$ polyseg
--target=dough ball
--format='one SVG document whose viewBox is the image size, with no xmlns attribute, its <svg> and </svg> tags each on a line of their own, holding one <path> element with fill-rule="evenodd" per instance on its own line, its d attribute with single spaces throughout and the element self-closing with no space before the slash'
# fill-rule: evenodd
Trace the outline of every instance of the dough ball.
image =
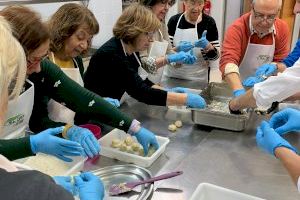
<svg viewBox="0 0 300 200">
<path fill-rule="evenodd" d="M 140 156 L 144 156 L 144 152 L 143 148 L 139 148 L 138 153 Z"/>
<path fill-rule="evenodd" d="M 133 143 L 131 147 L 133 151 L 138 152 L 140 148 L 140 145 L 137 143 Z"/>
<path fill-rule="evenodd" d="M 183 127 L 182 126 L 182 121 L 178 120 L 174 123 L 177 128 Z"/>
<path fill-rule="evenodd" d="M 124 141 L 127 146 L 131 146 L 134 142 L 133 138 L 131 136 L 127 136 Z"/>
<path fill-rule="evenodd" d="M 126 152 L 127 151 L 129 153 L 134 153 L 134 152 L 131 146 L 127 146 Z"/>
<path fill-rule="evenodd" d="M 121 144 L 119 149 L 121 149 L 119 150 L 124 152 L 127 151 L 127 146 L 124 142 L 122 143 Z"/>
<path fill-rule="evenodd" d="M 111 147 L 115 148 L 119 148 L 122 143 L 121 140 L 117 139 L 113 139 L 111 145 Z"/>
<path fill-rule="evenodd" d="M 171 123 L 168 127 L 168 130 L 174 132 L 175 132 L 177 128 L 176 125 L 172 124 Z"/>
</svg>

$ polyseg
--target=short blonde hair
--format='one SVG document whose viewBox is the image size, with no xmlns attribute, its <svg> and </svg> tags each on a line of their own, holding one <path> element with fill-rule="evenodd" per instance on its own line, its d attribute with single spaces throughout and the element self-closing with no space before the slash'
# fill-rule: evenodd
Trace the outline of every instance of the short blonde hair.
<svg viewBox="0 0 300 200">
<path fill-rule="evenodd" d="M 119 39 L 121 39 L 126 43 L 134 43 L 135 39 L 142 33 L 152 32 L 158 30 L 161 24 L 159 20 L 152 11 L 148 8 L 138 3 L 134 3 L 126 8 L 123 12 L 122 14 L 117 21 L 113 29 L 113 35 Z"/>
<path fill-rule="evenodd" d="M 0 76 L 0 123 L 2 126 L 3 122 L 7 108 L 8 100 L 10 99 L 14 99 L 19 96 L 23 86 L 25 80 L 27 67 L 26 64 L 26 57 L 24 51 L 22 47 L 16 38 L 12 35 L 12 31 L 8 22 L 3 18 L 5 17 L 0 16 Z"/>
<path fill-rule="evenodd" d="M 82 5 L 75 3 L 67 3 L 62 6 L 53 14 L 48 23 L 50 34 L 50 39 L 51 41 L 50 46 L 50 50 L 54 52 L 60 51 L 64 48 L 65 42 L 68 38 L 72 36 L 75 32 L 81 25 L 86 24 L 88 31 L 90 35 L 96 35 L 99 31 L 99 25 L 93 13 L 86 7 Z M 89 43 L 89 48 L 91 45 Z"/>
</svg>

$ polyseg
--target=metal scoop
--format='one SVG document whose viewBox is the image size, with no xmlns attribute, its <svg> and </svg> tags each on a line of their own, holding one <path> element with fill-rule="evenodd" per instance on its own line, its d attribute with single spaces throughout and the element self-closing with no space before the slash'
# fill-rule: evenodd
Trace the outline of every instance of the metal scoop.
<svg viewBox="0 0 300 200">
<path fill-rule="evenodd" d="M 109 189 L 109 194 L 112 196 L 121 194 L 127 192 L 131 191 L 134 188 L 139 185 L 147 183 L 152 183 L 156 181 L 157 181 L 174 177 L 182 174 L 184 172 L 180 171 L 176 171 L 176 172 L 167 173 L 156 177 L 152 177 L 152 178 L 141 181 L 131 182 L 116 184 L 111 185 Z"/>
</svg>

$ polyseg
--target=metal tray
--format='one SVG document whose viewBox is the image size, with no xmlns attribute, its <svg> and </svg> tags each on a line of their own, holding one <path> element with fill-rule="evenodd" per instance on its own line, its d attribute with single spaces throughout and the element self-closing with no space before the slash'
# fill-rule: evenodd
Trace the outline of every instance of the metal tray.
<svg viewBox="0 0 300 200">
<path fill-rule="evenodd" d="M 230 114 L 229 110 L 225 112 L 226 111 L 219 111 L 208 109 L 192 109 L 192 118 L 193 122 L 200 125 L 204 125 L 219 128 L 236 131 L 241 131 L 245 129 L 248 120 L 251 113 L 246 112 L 245 114 L 239 115 Z M 202 91 L 201 95 L 206 101 L 209 105 L 212 101 L 223 102 L 228 102 L 232 98 L 231 94 L 231 90 L 226 83 L 210 83 L 207 88 Z"/>
<path fill-rule="evenodd" d="M 111 166 L 102 168 L 98 170 L 90 171 L 94 174 L 99 177 L 100 177 L 104 184 L 105 188 L 105 195 L 104 200 L 140 200 L 145 200 L 149 198 L 153 193 L 154 188 L 153 184 L 146 184 L 136 187 L 138 189 L 133 189 L 135 190 L 121 195 L 115 196 L 109 196 L 109 186 L 113 184 L 118 184 L 124 182 L 135 181 L 140 180 L 144 180 L 152 177 L 151 172 L 150 173 L 147 169 L 134 165 L 114 165 L 116 166 Z"/>
</svg>

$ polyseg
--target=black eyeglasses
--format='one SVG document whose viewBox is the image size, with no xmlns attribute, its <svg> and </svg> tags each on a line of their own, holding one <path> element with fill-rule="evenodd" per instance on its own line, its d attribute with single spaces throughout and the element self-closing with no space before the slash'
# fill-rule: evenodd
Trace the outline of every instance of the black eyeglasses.
<svg viewBox="0 0 300 200">
<path fill-rule="evenodd" d="M 266 22 L 271 23 L 273 23 L 276 18 L 277 14 L 269 15 L 265 15 L 261 13 L 255 11 L 254 7 L 252 8 L 253 10 L 255 19 L 262 22 L 262 21 L 266 20 Z"/>
</svg>

